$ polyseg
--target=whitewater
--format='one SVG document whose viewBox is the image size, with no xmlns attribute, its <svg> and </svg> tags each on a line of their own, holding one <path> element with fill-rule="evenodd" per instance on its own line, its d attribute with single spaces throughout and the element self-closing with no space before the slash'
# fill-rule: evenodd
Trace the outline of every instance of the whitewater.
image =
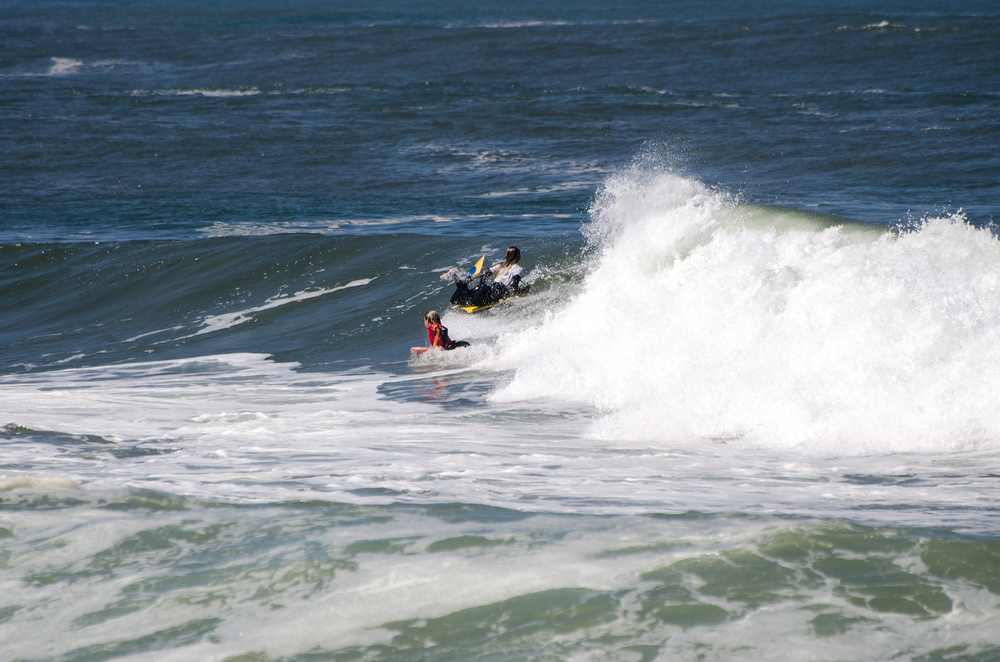
<svg viewBox="0 0 1000 662">
<path fill-rule="evenodd" d="M 689 463 L 720 478 L 737 466 L 755 481 L 788 471 L 797 479 L 768 511 L 842 513 L 823 505 L 829 493 L 803 496 L 833 472 L 860 473 L 874 462 L 890 474 L 936 473 L 934 457 L 991 458 L 1000 437 L 1000 390 L 996 389 L 999 243 L 990 230 L 970 228 L 959 214 L 889 231 L 833 218 L 750 206 L 687 177 L 637 166 L 612 176 L 596 197 L 577 261 L 528 273 L 527 282 L 563 281 L 489 315 L 444 314 L 453 337 L 471 340 L 469 350 L 412 358 L 339 372 L 318 372 L 262 354 L 231 353 L 8 374 L 0 382 L 12 428 L 81 434 L 155 453 L 156 475 L 109 476 L 103 454 L 60 477 L 105 487 L 148 487 L 193 496 L 263 502 L 291 498 L 301 489 L 322 490 L 350 502 L 352 489 L 384 487 L 396 494 L 421 494 L 428 472 L 449 476 L 451 485 L 434 490 L 440 497 L 512 508 L 557 486 L 561 499 L 632 514 L 664 501 L 659 480 Z M 362 291 L 378 282 L 372 274 L 332 287 L 303 290 L 220 315 L 190 316 L 190 324 L 123 338 L 155 348 L 258 323 L 277 310 L 343 291 Z M 305 489 L 296 478 L 318 454 L 332 453 Z M 746 508 L 742 495 L 721 492 L 713 508 Z M 975 481 L 937 489 L 970 493 L 983 486 Z M 161 452 L 191 440 L 197 452 Z M 546 452 L 526 453 L 544 440 L 552 442 Z M 421 276 L 432 285 L 440 265 Z M 24 449 L 38 463 L 37 446 Z"/>
<path fill-rule="evenodd" d="M 801 659 L 784 645 L 789 637 L 813 659 L 860 659 L 904 649 L 923 654 L 959 639 L 965 647 L 991 641 L 996 565 L 948 560 L 994 553 L 975 540 L 996 530 L 997 407 L 996 278 L 1000 241 L 953 215 L 890 231 L 741 205 L 735 197 L 679 175 L 632 168 L 612 176 L 595 198 L 577 262 L 563 267 L 562 283 L 542 290 L 539 268 L 527 276 L 541 292 L 485 316 L 445 313 L 453 337 L 470 338 L 473 348 L 361 369 L 306 371 L 263 354 L 234 353 L 13 373 L 0 378 L 8 466 L 3 531 L 19 533 L 6 558 L 29 582 L 6 586 L 20 600 L 1 627 L 15 659 L 35 659 L 41 646 L 56 659 L 90 659 L 114 627 L 157 632 L 122 644 L 126 659 L 230 659 L 252 649 L 254 659 L 302 659 L 301 655 L 409 658 L 419 649 L 438 659 L 494 649 L 587 659 L 656 659 L 656 655 L 694 656 L 710 627 L 712 657 Z M 224 332 L 280 309 L 281 298 L 150 335 L 151 344 Z M 289 303 L 371 287 L 371 277 L 289 297 Z M 44 618 L 49 626 L 15 638 L 23 618 Z M 52 632 L 79 632 L 69 650 Z M 421 275 L 433 283 L 443 264 Z M 876 644 L 856 648 L 858 633 Z"/>
<path fill-rule="evenodd" d="M 0 662 L 423 662 L 758 660 L 985 662 L 999 658 L 1000 302 L 996 188 L 1000 18 L 990 2 L 744 4 L 479 2 L 474 6 L 281 0 L 75 4 L 11 0 L 0 14 L 0 647 Z M 531 293 L 474 316 L 450 309 L 447 270 L 499 262 L 509 245 L 519 246 Z M 413 356 L 431 308 L 468 348 Z"/>
</svg>

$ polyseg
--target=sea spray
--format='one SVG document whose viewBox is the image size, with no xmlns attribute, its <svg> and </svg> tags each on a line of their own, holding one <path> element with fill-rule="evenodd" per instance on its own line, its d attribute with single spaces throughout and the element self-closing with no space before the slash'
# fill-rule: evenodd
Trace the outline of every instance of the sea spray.
<svg viewBox="0 0 1000 662">
<path fill-rule="evenodd" d="M 991 450 L 993 326 L 991 236 L 944 220 L 897 238 L 887 232 L 900 218 L 935 219 L 958 207 L 977 228 L 997 218 L 997 2 L 967 0 L 958 14 L 883 3 L 878 10 L 835 3 L 617 3 L 396 3 L 331 13 L 329 3 L 64 3 L 4 2 L 0 162 L 0 445 L 0 622 L 0 657 L 27 661 L 256 662 L 547 660 L 622 662 L 677 660 L 994 660 L 1000 658 L 999 451 Z M 501 252 L 518 244 L 533 292 L 479 316 L 450 312 L 442 270 Z M 409 347 L 427 342 L 421 316 L 432 308 L 470 349 L 411 361 Z M 816 454 L 841 434 L 859 455 Z M 655 144 L 630 167 L 614 171 L 640 144 Z M 982 449 L 879 453 L 872 448 Z"/>
<path fill-rule="evenodd" d="M 744 214 L 730 196 L 673 173 L 630 171 L 611 177 L 593 205 L 587 235 L 597 246 L 596 259 L 579 295 L 544 324 L 499 341 L 503 364 L 516 370 L 514 382 L 492 395 L 497 403 L 539 398 L 582 400 L 605 412 L 592 430 L 600 438 L 656 441 L 683 445 L 718 438 L 753 447 L 792 448 L 804 453 L 871 454 L 995 448 L 1000 441 L 1000 345 L 996 327 L 1000 319 L 1000 243 L 990 231 L 969 226 L 961 215 L 926 219 L 917 229 L 897 235 L 831 226 L 820 230 L 808 216 L 798 230 L 783 213 L 781 231 L 761 222 L 762 213 Z"/>
</svg>

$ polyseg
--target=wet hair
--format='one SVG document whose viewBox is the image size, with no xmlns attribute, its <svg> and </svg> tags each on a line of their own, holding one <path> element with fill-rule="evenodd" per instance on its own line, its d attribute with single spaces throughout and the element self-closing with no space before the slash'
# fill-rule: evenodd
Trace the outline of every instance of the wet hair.
<svg viewBox="0 0 1000 662">
<path fill-rule="evenodd" d="M 425 314 L 424 318 L 432 323 L 436 324 L 440 324 L 441 320 L 439 315 L 437 311 L 432 310 Z"/>
<path fill-rule="evenodd" d="M 519 262 L 521 258 L 520 252 L 518 248 L 514 246 L 512 246 L 507 249 L 504 262 L 500 267 L 500 269 L 505 269 L 510 267 Z"/>
</svg>

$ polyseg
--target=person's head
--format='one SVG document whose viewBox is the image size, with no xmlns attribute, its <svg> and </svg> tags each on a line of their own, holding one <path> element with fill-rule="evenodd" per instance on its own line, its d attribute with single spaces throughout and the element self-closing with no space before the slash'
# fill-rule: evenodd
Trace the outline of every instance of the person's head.
<svg viewBox="0 0 1000 662">
<path fill-rule="evenodd" d="M 431 324 L 440 324 L 441 320 L 439 315 L 437 311 L 432 310 L 424 315 L 425 326 L 429 326 Z"/>
<path fill-rule="evenodd" d="M 514 246 L 512 246 L 507 249 L 504 262 L 505 266 L 516 264 L 520 261 L 521 257 L 519 249 Z"/>
</svg>

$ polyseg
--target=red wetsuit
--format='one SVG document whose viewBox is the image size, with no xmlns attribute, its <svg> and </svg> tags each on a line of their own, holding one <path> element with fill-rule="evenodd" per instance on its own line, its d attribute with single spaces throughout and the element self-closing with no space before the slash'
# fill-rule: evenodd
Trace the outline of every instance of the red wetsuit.
<svg viewBox="0 0 1000 662">
<path fill-rule="evenodd" d="M 428 327 L 428 331 L 429 343 L 431 347 L 438 347 L 442 349 L 448 349 L 451 344 L 447 329 L 446 327 L 439 323 L 431 323 Z"/>
<path fill-rule="evenodd" d="M 449 338 L 447 328 L 439 323 L 431 323 L 428 327 L 428 335 L 431 348 L 437 347 L 446 350 L 451 350 L 460 347 L 468 347 L 469 343 L 465 341 L 454 341 Z"/>
</svg>

